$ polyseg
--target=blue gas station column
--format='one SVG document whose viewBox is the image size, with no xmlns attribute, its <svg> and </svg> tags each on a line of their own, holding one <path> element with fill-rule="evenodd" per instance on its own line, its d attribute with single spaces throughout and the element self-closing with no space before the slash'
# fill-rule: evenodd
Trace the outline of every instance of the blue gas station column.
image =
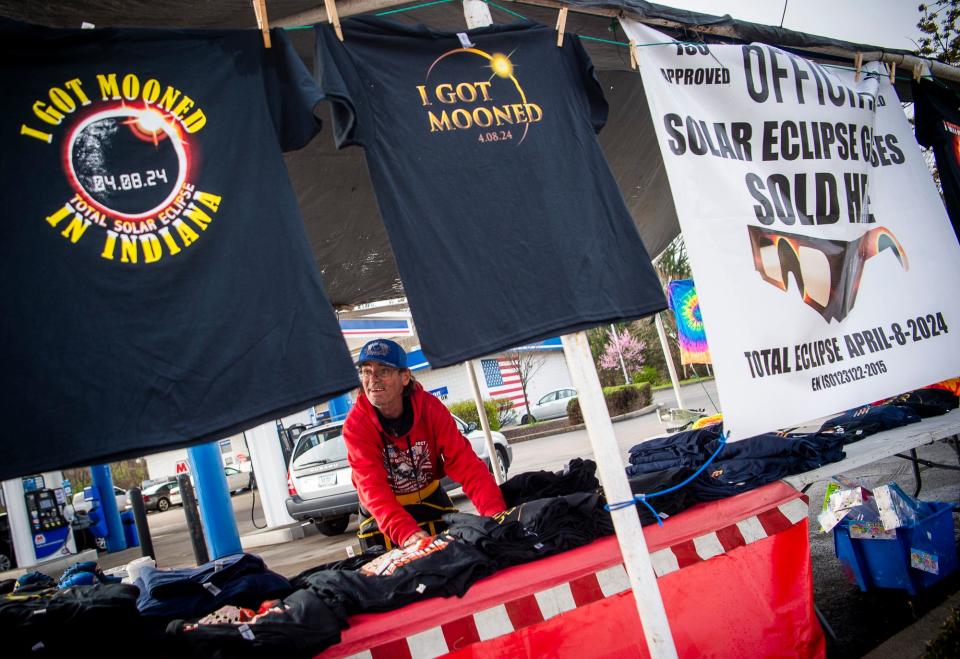
<svg viewBox="0 0 960 659">
<path fill-rule="evenodd" d="M 213 442 L 188 448 L 188 457 L 204 529 L 209 557 L 213 560 L 242 552 L 238 530 L 226 479 L 219 444 Z"/>
<path fill-rule="evenodd" d="M 344 394 L 328 401 L 328 408 L 332 422 L 345 419 L 352 406 L 350 396 L 349 394 Z"/>
<path fill-rule="evenodd" d="M 117 506 L 111 472 L 109 465 L 92 465 L 90 469 L 93 486 L 97 491 L 100 501 L 101 513 L 107 525 L 108 533 L 106 540 L 108 552 L 114 552 L 121 551 L 127 548 L 123 527 Z"/>
</svg>

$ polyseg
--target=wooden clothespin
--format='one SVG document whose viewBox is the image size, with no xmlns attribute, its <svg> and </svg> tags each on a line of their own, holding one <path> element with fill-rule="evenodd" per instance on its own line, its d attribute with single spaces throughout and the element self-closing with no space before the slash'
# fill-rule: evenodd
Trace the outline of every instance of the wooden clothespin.
<svg viewBox="0 0 960 659">
<path fill-rule="evenodd" d="M 859 82 L 861 78 L 861 71 L 863 60 L 863 53 L 857 52 L 854 59 L 855 69 L 855 76 L 854 78 L 855 82 Z"/>
<path fill-rule="evenodd" d="M 568 11 L 568 8 L 564 6 L 560 10 L 558 15 L 557 26 L 558 37 L 557 38 L 557 46 L 562 47 L 564 38 L 564 34 Z"/>
<path fill-rule="evenodd" d="M 886 65 L 888 66 L 889 76 L 891 84 L 895 84 L 896 74 L 896 62 L 890 62 Z"/>
<path fill-rule="evenodd" d="M 333 27 L 338 38 L 342 43 L 344 40 L 337 8 L 336 7 L 335 0 L 324 0 L 324 2 L 329 22 Z"/>
<path fill-rule="evenodd" d="M 265 0 L 252 0 L 253 7 L 255 12 L 257 23 L 261 31 L 265 48 L 271 48 L 271 41 L 269 29 L 269 25 L 266 8 Z"/>
<path fill-rule="evenodd" d="M 913 79 L 918 82 L 920 81 L 922 75 L 923 67 L 922 63 L 918 62 L 913 66 Z"/>
<path fill-rule="evenodd" d="M 629 44 L 630 58 L 630 64 L 631 68 L 635 70 L 639 70 L 639 63 L 637 55 L 637 45 L 634 40 L 630 40 Z"/>
</svg>

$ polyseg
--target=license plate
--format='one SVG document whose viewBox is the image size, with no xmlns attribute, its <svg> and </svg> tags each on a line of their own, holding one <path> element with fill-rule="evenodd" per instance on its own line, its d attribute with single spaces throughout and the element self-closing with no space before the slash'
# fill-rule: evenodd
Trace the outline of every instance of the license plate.
<svg viewBox="0 0 960 659">
<path fill-rule="evenodd" d="M 336 484 L 336 474 L 321 474 L 313 477 L 314 481 L 315 487 L 323 487 Z"/>
</svg>

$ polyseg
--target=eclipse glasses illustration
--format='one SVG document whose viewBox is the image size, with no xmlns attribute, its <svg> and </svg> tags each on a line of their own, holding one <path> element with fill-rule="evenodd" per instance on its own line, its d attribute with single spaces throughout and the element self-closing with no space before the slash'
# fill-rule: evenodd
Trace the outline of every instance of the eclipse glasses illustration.
<svg viewBox="0 0 960 659">
<path fill-rule="evenodd" d="M 820 313 L 827 322 L 844 319 L 854 305 L 866 261 L 887 249 L 892 251 L 905 271 L 909 269 L 906 253 L 895 236 L 884 227 L 875 227 L 853 241 L 832 240 L 788 233 L 755 226 L 747 226 L 755 267 L 765 281 L 783 290 L 788 290 L 788 275 L 792 273 L 802 295 L 803 302 Z"/>
</svg>

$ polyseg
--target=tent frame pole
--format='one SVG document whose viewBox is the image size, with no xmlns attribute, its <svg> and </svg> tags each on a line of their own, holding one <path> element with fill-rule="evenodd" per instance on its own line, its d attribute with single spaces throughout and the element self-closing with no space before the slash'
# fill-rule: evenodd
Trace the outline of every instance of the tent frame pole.
<svg viewBox="0 0 960 659">
<path fill-rule="evenodd" d="M 503 476 L 504 472 L 500 463 L 500 456 L 496 450 L 481 393 L 475 367 L 476 360 L 470 360 L 464 363 L 471 386 L 481 425 L 484 434 L 487 453 L 491 463 L 491 467 L 495 481 L 499 485 L 504 482 Z"/>
<path fill-rule="evenodd" d="M 630 501 L 633 497 L 625 472 L 622 455 L 617 443 L 585 331 L 561 337 L 570 376 L 578 392 L 579 403 L 598 468 L 598 474 L 608 502 Z M 636 507 L 630 506 L 610 512 L 651 659 L 656 659 L 677 657 L 677 653 Z"/>
</svg>

